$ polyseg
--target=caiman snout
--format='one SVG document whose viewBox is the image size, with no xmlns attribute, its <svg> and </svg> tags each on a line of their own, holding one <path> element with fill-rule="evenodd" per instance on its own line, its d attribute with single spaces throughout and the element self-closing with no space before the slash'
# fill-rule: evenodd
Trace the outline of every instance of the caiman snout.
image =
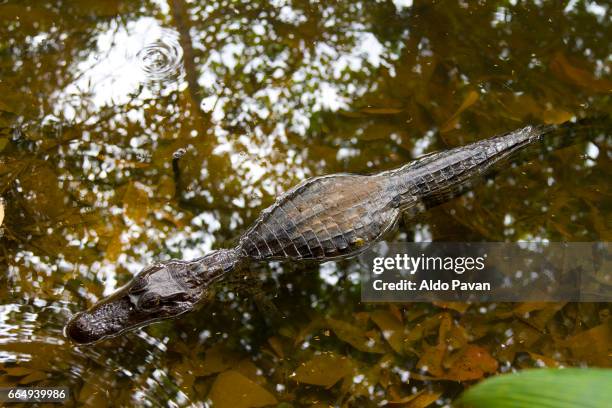
<svg viewBox="0 0 612 408">
<path fill-rule="evenodd" d="M 191 310 L 212 293 L 210 285 L 234 269 L 237 259 L 234 250 L 219 250 L 193 261 L 171 260 L 154 264 L 148 267 L 135 276 L 129 283 L 110 296 L 101 300 L 88 310 L 74 315 L 65 327 L 64 334 L 76 343 L 83 344 L 94 343 L 143 326 L 156 321 L 175 317 Z"/>
<path fill-rule="evenodd" d="M 72 317 L 64 329 L 64 334 L 76 343 L 83 344 L 94 343 L 109 337 L 113 337 L 121 333 L 128 328 L 135 326 L 129 322 L 136 322 L 138 313 L 127 296 L 122 292 L 103 300 L 90 309 L 86 311 L 78 313 Z"/>
<path fill-rule="evenodd" d="M 64 329 L 64 334 L 75 342 L 81 344 L 85 344 L 94 342 L 99 340 L 98 336 L 93 335 L 89 329 L 88 316 L 84 311 L 73 316 Z"/>
</svg>

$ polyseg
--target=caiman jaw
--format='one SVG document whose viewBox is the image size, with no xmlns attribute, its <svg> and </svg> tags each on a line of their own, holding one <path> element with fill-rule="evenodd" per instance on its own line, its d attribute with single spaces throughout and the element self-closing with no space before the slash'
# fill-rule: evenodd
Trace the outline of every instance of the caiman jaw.
<svg viewBox="0 0 612 408">
<path fill-rule="evenodd" d="M 102 300 L 86 311 L 74 315 L 64 329 L 64 334 L 75 342 L 81 344 L 90 344 L 109 338 L 163 319 L 173 318 L 191 310 L 203 300 L 209 298 L 212 292 L 211 285 L 235 268 L 238 259 L 234 250 L 219 250 L 193 261 L 170 260 L 156 263 L 146 268 L 137 275 L 126 285 L 110 296 Z"/>
<path fill-rule="evenodd" d="M 200 301 L 200 296 L 194 296 L 190 299 L 168 301 L 167 304 L 148 309 L 138 305 L 137 298 L 128 291 L 129 287 L 125 287 L 109 297 L 101 301 L 86 311 L 78 313 L 71 318 L 64 329 L 64 334 L 76 343 L 81 344 L 92 344 L 108 338 L 115 337 L 125 332 L 133 330 L 158 321 L 175 317 L 192 310 L 195 304 Z"/>
<path fill-rule="evenodd" d="M 119 292 L 95 305 L 87 311 L 81 312 L 73 316 L 64 328 L 64 334 L 78 344 L 88 344 L 97 342 L 107 338 L 116 336 L 127 330 L 136 327 L 130 322 L 139 321 L 136 318 L 139 313 L 133 305 L 127 293 L 123 293 Z"/>
</svg>

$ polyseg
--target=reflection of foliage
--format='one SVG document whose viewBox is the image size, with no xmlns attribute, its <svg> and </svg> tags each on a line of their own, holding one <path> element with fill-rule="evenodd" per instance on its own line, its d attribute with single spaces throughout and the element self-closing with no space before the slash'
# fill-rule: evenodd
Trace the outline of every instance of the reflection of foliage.
<svg viewBox="0 0 612 408">
<path fill-rule="evenodd" d="M 342 279 L 337 286 L 316 278 L 316 266 L 283 265 L 284 273 L 271 266 L 259 268 L 273 290 L 279 288 L 276 302 L 289 321 L 280 328 L 265 325 L 258 311 L 239 301 L 213 305 L 183 320 L 151 327 L 150 346 L 129 336 L 81 353 L 58 341 L 68 301 L 74 311 L 102 294 L 104 282 L 121 282 L 155 257 L 199 255 L 214 246 L 227 246 L 279 192 L 308 175 L 345 171 L 366 172 L 399 166 L 420 153 L 455 146 L 532 122 L 557 123 L 576 115 L 610 114 L 610 10 L 582 1 L 566 12 L 559 4 L 488 2 L 482 5 L 420 2 L 400 10 L 388 2 L 335 2 L 324 7 L 300 0 L 288 4 L 221 1 L 198 4 L 171 0 L 167 10 L 153 2 L 106 1 L 94 6 L 76 1 L 41 2 L 27 1 L 0 3 L 0 194 L 7 200 L 0 249 L 0 265 L 9 272 L 0 278 L 4 334 L 0 356 L 32 356 L 30 362 L 5 365 L 0 380 L 7 384 L 47 381 L 70 383 L 77 398 L 95 405 L 109 399 L 128 403 L 136 392 L 150 401 L 218 399 L 230 384 L 239 383 L 261 401 L 341 403 L 390 400 L 420 406 L 461 391 L 453 382 L 479 379 L 508 365 L 519 368 L 541 365 L 605 365 L 610 335 L 607 304 L 423 306 L 361 308 L 350 275 L 356 268 L 350 261 L 337 264 L 331 275 Z M 502 172 L 493 182 L 402 227 L 406 239 L 467 240 L 609 240 L 609 228 L 603 195 L 609 183 L 608 139 L 594 139 L 585 158 L 583 144 L 541 157 L 538 162 Z M 185 77 L 177 84 L 144 84 L 126 90 L 119 100 L 100 103 L 99 89 L 85 81 L 94 69 L 83 69 L 83 61 L 105 62 L 98 49 L 102 37 L 113 39 L 146 16 L 154 16 L 161 25 L 176 28 L 185 52 Z M 186 147 L 177 184 L 171 169 L 172 152 Z"/>
</svg>

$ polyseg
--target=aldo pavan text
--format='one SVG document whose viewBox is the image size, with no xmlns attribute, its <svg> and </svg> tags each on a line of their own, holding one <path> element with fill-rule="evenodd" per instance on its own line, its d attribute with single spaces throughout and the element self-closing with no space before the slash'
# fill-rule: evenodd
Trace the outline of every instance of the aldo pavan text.
<svg viewBox="0 0 612 408">
<path fill-rule="evenodd" d="M 373 259 L 372 271 L 373 275 L 371 282 L 374 291 L 491 291 L 491 283 L 474 281 L 468 282 L 458 279 L 425 279 L 419 280 L 397 279 L 408 275 L 414 279 L 417 272 L 452 272 L 455 276 L 462 275 L 467 272 L 482 271 L 485 267 L 486 255 L 477 257 L 450 257 L 428 256 L 421 254 L 417 256 L 411 256 L 407 254 L 397 254 L 391 257 L 377 257 Z"/>
</svg>

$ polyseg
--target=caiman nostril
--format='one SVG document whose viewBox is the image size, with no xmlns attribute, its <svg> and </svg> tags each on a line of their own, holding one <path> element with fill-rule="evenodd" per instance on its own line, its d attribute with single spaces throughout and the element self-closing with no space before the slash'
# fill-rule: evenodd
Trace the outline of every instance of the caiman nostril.
<svg viewBox="0 0 612 408">
<path fill-rule="evenodd" d="M 72 317 L 72 318 L 64 328 L 64 335 L 73 341 L 80 344 L 85 344 L 94 342 L 100 339 L 91 331 L 87 316 L 85 313 L 79 313 Z"/>
</svg>

